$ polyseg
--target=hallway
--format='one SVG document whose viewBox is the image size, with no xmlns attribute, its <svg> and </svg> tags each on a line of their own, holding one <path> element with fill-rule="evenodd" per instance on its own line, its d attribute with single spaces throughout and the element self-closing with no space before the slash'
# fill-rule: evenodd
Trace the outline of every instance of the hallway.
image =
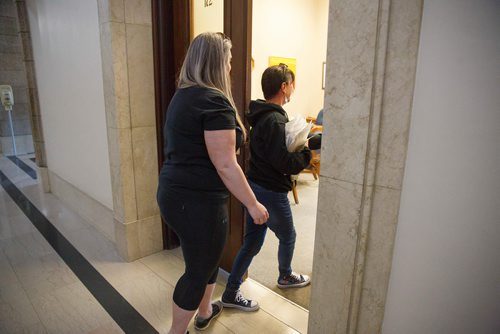
<svg viewBox="0 0 500 334">
<path fill-rule="evenodd" d="M 160 252 L 130 263 L 124 262 L 118 254 L 112 242 L 107 239 L 89 223 L 64 205 L 50 193 L 43 193 L 38 184 L 25 170 L 36 170 L 36 166 L 29 156 L 20 157 L 21 163 L 17 164 L 1 155 L 0 167 L 0 272 L 0 333 L 140 333 L 166 333 L 170 322 L 171 306 L 170 300 L 175 283 L 183 270 L 183 262 L 177 250 Z M 226 309 L 206 333 L 307 333 L 308 312 L 252 280 L 248 280 L 243 286 L 243 292 L 256 298 L 261 303 L 261 310 L 248 314 Z M 215 297 L 220 298 L 223 282 L 220 276 Z M 24 211 L 12 200 L 13 195 Z M 195 332 L 191 323 L 190 332 Z M 24 170 L 18 167 L 25 165 Z"/>
<path fill-rule="evenodd" d="M 269 236 L 265 246 L 273 256 L 257 256 L 242 292 L 261 303 L 262 309 L 249 315 L 226 309 L 207 333 L 284 333 L 481 334 L 500 333 L 500 301 L 498 294 L 500 271 L 500 93 L 500 19 L 500 0 L 362 1 L 316 0 L 328 4 L 328 16 L 324 9 L 307 16 L 303 10 L 290 17 L 280 4 L 285 1 L 272 2 L 271 19 L 278 27 L 266 25 L 257 47 L 235 42 L 231 69 L 239 86 L 253 73 L 258 77 L 272 58 L 296 59 L 297 89 L 294 101 L 304 106 L 295 110 L 315 116 L 322 102 L 324 111 L 320 182 L 305 180 L 300 205 L 292 207 L 299 237 L 293 270 L 313 273 L 311 287 L 289 292 L 310 294 L 308 311 L 274 293 L 275 274 L 260 270 L 269 283 L 259 280 L 258 264 L 276 271 L 276 237 Z M 181 63 L 183 47 L 189 39 L 189 7 L 182 7 L 184 15 L 174 16 L 173 3 L 185 5 L 195 1 L 97 0 L 0 0 L 0 85 L 12 87 L 13 99 L 12 128 L 6 102 L 0 109 L 0 333 L 166 333 L 170 320 L 172 289 L 184 266 L 178 250 L 163 251 L 162 224 L 156 200 L 158 165 L 162 160 L 158 131 L 165 124 L 156 117 L 165 111 L 170 98 L 161 99 L 157 82 L 156 41 L 175 54 L 159 72 L 167 74 L 169 90 L 174 90 L 175 67 Z M 223 3 L 235 19 L 221 31 L 235 41 L 249 41 L 257 34 L 241 28 L 252 3 L 271 5 L 262 0 L 202 1 L 206 12 Z M 306 17 L 318 24 L 320 16 L 328 22 L 325 59 L 301 55 L 315 48 L 298 41 L 304 33 L 309 42 L 326 40 L 321 34 L 304 29 Z M 233 86 L 233 97 L 241 101 L 240 112 L 246 110 L 251 91 Z M 1 156 L 13 153 L 12 136 L 19 152 L 36 152 L 36 166 L 28 156 L 20 156 L 21 162 Z M 306 209 L 306 191 L 317 192 L 317 210 Z M 167 30 L 158 29 L 154 10 L 163 7 Z M 303 210 L 311 216 L 315 212 L 314 229 L 298 211 Z M 324 98 L 303 94 L 307 87 L 314 87 Z M 185 23 L 182 34 L 174 34 L 175 23 Z M 308 73 L 322 79 L 321 83 L 306 79 Z M 217 288 L 215 298 L 221 297 L 222 283 Z M 307 258 L 309 252 L 315 254 L 312 263 Z M 235 239 L 242 235 L 234 228 Z M 29 175 L 33 169 L 38 180 Z"/>
</svg>

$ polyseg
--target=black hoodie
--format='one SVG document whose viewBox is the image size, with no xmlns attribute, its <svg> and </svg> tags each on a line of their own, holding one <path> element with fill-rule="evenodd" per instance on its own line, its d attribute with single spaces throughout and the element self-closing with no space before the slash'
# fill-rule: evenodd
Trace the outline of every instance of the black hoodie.
<svg viewBox="0 0 500 334">
<path fill-rule="evenodd" d="M 288 117 L 285 111 L 281 106 L 261 100 L 250 101 L 247 119 L 252 128 L 250 132 L 250 167 L 247 173 L 248 178 L 252 181 L 269 190 L 277 192 L 287 192 L 292 189 L 292 185 L 290 175 L 297 174 L 309 165 L 311 158 L 311 153 L 309 149 L 305 148 L 297 152 L 288 152 L 286 145 L 285 132 L 285 125 L 288 121 Z"/>
</svg>

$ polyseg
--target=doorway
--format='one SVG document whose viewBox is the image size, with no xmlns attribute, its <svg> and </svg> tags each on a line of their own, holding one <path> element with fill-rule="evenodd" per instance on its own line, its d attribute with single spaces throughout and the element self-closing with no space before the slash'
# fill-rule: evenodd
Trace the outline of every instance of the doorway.
<svg viewBox="0 0 500 334">
<path fill-rule="evenodd" d="M 298 0 L 275 0 L 271 2 L 264 0 L 253 0 L 252 13 L 252 55 L 251 100 L 263 98 L 261 86 L 261 75 L 268 66 L 274 63 L 283 62 L 295 69 L 296 81 L 295 91 L 290 102 L 283 106 L 290 118 L 302 117 L 308 120 L 315 120 L 323 107 L 324 93 L 323 65 L 326 60 L 328 13 L 329 0 L 304 1 Z M 292 267 L 295 272 L 311 276 L 315 233 L 319 178 L 311 173 L 303 172 L 296 176 L 297 199 L 290 192 L 289 197 L 297 236 Z M 249 270 L 249 277 L 288 299 L 308 309 L 311 290 L 311 286 L 298 289 L 279 289 L 276 285 L 278 274 L 278 263 L 277 259 L 278 241 L 275 235 L 269 231 L 259 255 L 255 257 Z M 318 159 L 320 159 L 320 152 L 316 152 Z"/>
<path fill-rule="evenodd" d="M 177 1 L 168 2 L 153 1 L 153 12 L 157 125 L 164 124 L 166 108 L 175 91 L 175 81 L 189 43 L 201 31 L 223 31 L 233 41 L 232 76 L 233 94 L 240 116 L 244 119 L 250 99 L 261 98 L 260 76 L 269 63 L 270 57 L 280 57 L 292 59 L 296 62 L 297 88 L 292 101 L 285 108 L 291 117 L 316 117 L 323 105 L 324 79 L 324 62 L 326 58 L 326 42 L 328 11 L 328 0 L 318 0 L 311 2 L 280 0 L 271 4 L 263 0 L 231 1 Z M 311 174 L 301 173 L 297 180 L 298 204 L 290 194 L 295 223 L 298 234 L 293 265 L 295 271 L 311 276 L 318 188 L 319 181 Z M 261 252 L 254 260 L 249 270 L 249 277 L 307 309 L 309 305 L 310 288 L 281 290 L 276 287 L 277 271 L 277 239 L 270 232 Z M 228 272 L 242 243 L 244 230 L 244 217 L 243 206 L 232 197 L 230 208 L 230 233 L 221 268 Z M 174 233 L 164 226 L 164 245 L 168 250 L 177 247 L 178 241 Z M 163 162 L 163 126 L 157 126 L 159 163 Z M 248 161 L 248 146 L 241 150 L 238 160 L 245 171 Z M 280 23 L 273 14 L 280 13 Z"/>
<path fill-rule="evenodd" d="M 223 26 L 223 31 L 232 41 L 232 65 L 231 76 L 233 97 L 240 116 L 244 120 L 244 111 L 250 100 L 250 48 L 251 0 L 237 1 L 232 0 L 216 1 L 188 1 L 180 0 L 168 1 L 154 0 L 152 5 L 154 61 L 155 69 L 155 87 L 157 139 L 159 170 L 164 159 L 163 150 L 163 127 L 166 117 L 165 113 L 169 102 L 175 92 L 177 76 L 183 61 L 184 56 L 195 31 L 207 29 L 219 29 Z M 242 243 L 243 237 L 244 215 L 243 207 L 235 198 L 231 197 L 230 202 L 230 226 L 228 239 L 221 264 L 221 268 L 229 272 L 232 266 L 233 261 Z M 174 233 L 163 224 L 164 249 L 174 249 L 179 245 L 178 240 Z M 238 161 L 243 168 L 247 159 L 248 147 L 242 147 L 238 156 Z M 202 25 L 192 24 L 195 15 L 199 18 L 208 15 L 210 19 L 204 19 Z"/>
</svg>

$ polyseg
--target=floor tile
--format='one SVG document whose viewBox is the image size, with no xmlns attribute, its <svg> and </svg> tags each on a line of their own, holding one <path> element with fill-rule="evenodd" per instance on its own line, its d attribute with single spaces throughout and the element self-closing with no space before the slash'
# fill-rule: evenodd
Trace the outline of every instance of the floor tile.
<svg viewBox="0 0 500 334">
<path fill-rule="evenodd" d="M 151 272 L 144 275 L 137 276 L 125 283 L 114 285 L 117 290 L 148 322 L 161 332 L 166 332 L 170 326 L 172 307 L 171 299 L 173 292 L 173 287 L 164 281 L 154 273 Z"/>
<path fill-rule="evenodd" d="M 154 272 L 160 276 L 164 280 L 173 286 L 175 286 L 178 280 L 184 272 L 184 268 L 185 266 L 184 261 L 177 257 L 172 255 L 171 251 L 164 250 L 164 251 L 151 255 L 139 260 L 143 263 Z"/>
<path fill-rule="evenodd" d="M 0 240 L 11 238 L 28 233 L 34 232 L 38 231 L 31 223 L 27 217 L 19 210 L 17 213 L 10 216 L 0 215 Z"/>
<path fill-rule="evenodd" d="M 39 258 L 21 262 L 17 264 L 13 264 L 13 268 L 16 274 L 27 293 L 29 297 L 33 297 L 38 294 L 42 294 L 78 282 L 78 278 L 74 274 L 60 258 L 55 252 L 54 254 L 46 255 Z"/>
<path fill-rule="evenodd" d="M 0 287 L 6 286 L 7 285 L 11 283 L 19 282 L 19 281 L 13 269 L 6 256 L 4 255 L 3 250 L 0 250 Z"/>
<path fill-rule="evenodd" d="M 122 329 L 115 323 L 111 322 L 103 325 L 88 332 L 87 334 L 120 334 L 124 333 Z"/>
<path fill-rule="evenodd" d="M 272 292 L 266 287 L 255 281 L 248 279 L 242 286 L 242 292 L 248 298 L 257 300 L 261 306 L 262 309 L 280 321 L 287 324 L 292 328 L 301 333 L 305 333 L 307 330 L 308 316 L 308 311 L 301 307 L 293 304 L 282 296 Z"/>
<path fill-rule="evenodd" d="M 221 315 L 217 320 L 219 322 L 232 331 L 239 334 L 266 333 L 280 334 L 299 333 L 282 322 L 278 320 L 263 310 L 259 310 L 255 312 L 247 312 L 243 314 L 241 311 L 230 309 L 225 309 Z"/>
<path fill-rule="evenodd" d="M 80 282 L 72 284 L 38 295 L 32 299 L 33 306 L 39 315 L 41 321 L 49 333 L 87 333 L 113 321 L 107 313 L 89 292 Z"/>
<path fill-rule="evenodd" d="M 37 315 L 21 284 L 16 282 L 6 285 L 0 285 L 0 333 L 12 333 L 23 332 L 27 329 L 40 323 L 40 320 Z"/>
</svg>

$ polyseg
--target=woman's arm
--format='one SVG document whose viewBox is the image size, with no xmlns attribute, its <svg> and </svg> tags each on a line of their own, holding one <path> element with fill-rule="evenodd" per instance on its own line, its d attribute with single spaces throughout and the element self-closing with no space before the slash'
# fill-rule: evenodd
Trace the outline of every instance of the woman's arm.
<svg viewBox="0 0 500 334">
<path fill-rule="evenodd" d="M 221 130 L 205 131 L 204 134 L 207 150 L 210 158 L 223 182 L 229 190 L 248 210 L 253 219 L 256 224 L 262 224 L 266 222 L 269 217 L 269 215 L 265 207 L 259 203 L 250 187 L 242 170 L 237 161 L 235 151 L 236 138 L 234 129 L 229 130 Z"/>
</svg>

